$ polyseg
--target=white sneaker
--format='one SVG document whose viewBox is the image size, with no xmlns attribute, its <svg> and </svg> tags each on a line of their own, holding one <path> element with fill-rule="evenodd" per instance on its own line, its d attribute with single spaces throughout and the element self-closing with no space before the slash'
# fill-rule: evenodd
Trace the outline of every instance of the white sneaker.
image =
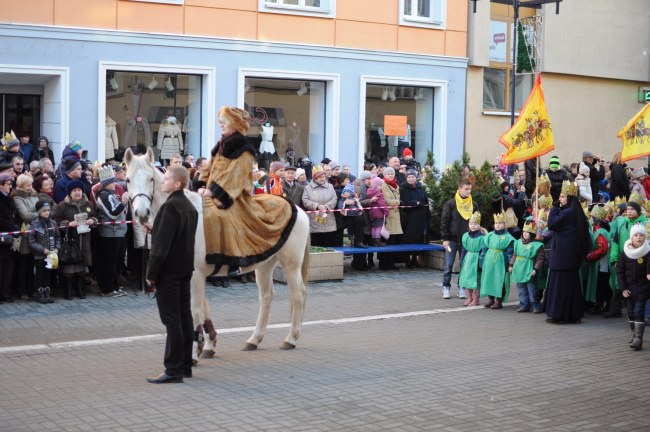
<svg viewBox="0 0 650 432">
<path fill-rule="evenodd" d="M 459 299 L 466 299 L 466 296 L 465 289 L 461 287 L 459 287 L 458 295 Z"/>
<path fill-rule="evenodd" d="M 451 298 L 450 293 L 450 289 L 447 287 L 443 287 L 443 299 L 449 299 Z"/>
</svg>

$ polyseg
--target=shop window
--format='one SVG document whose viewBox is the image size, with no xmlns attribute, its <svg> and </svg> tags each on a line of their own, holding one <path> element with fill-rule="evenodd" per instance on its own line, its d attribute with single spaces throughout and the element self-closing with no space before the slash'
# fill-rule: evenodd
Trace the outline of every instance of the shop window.
<svg viewBox="0 0 650 432">
<path fill-rule="evenodd" d="M 510 90 L 511 70 L 504 68 L 484 68 L 483 101 L 483 109 L 488 110 L 510 112 Z M 519 111 L 525 102 L 529 95 L 533 85 L 534 77 L 531 73 L 524 75 L 516 75 L 515 96 L 515 111 Z"/>
<path fill-rule="evenodd" d="M 248 136 L 258 150 L 258 164 L 267 169 L 271 161 L 279 160 L 293 165 L 300 159 L 310 155 L 310 159 L 325 153 L 325 144 L 326 83 L 322 81 L 307 81 L 287 79 L 249 77 L 245 78 L 245 108 L 251 115 L 251 125 Z"/>
<path fill-rule="evenodd" d="M 427 151 L 432 150 L 433 136 L 433 111 L 434 89 L 425 87 L 375 84 L 366 84 L 366 111 L 365 128 L 366 134 L 364 155 L 365 161 L 376 164 L 386 161 L 391 157 L 396 156 L 402 158 L 404 149 L 409 148 L 416 160 L 423 164 L 426 159 Z M 404 131 L 404 135 L 391 135 L 388 128 L 387 121 L 396 118 L 401 121 Z M 396 116 L 387 119 L 386 116 Z"/>
<path fill-rule="evenodd" d="M 400 25 L 406 25 L 436 27 L 440 27 L 444 25 L 444 21 L 446 4 L 446 0 L 400 0 Z"/>
<path fill-rule="evenodd" d="M 336 0 L 259 0 L 259 4 L 258 8 L 260 12 L 279 13 L 306 15 L 311 15 L 324 16 L 330 18 L 335 18 L 335 4 Z"/>
<path fill-rule="evenodd" d="M 105 160 L 120 160 L 126 148 L 131 148 L 138 153 L 146 152 L 147 148 L 152 147 L 156 159 L 165 166 L 173 154 L 201 154 L 201 105 L 202 75 L 152 73 L 145 71 L 139 72 L 107 71 L 106 82 L 106 140 L 105 147 L 100 146 L 100 150 L 105 149 Z M 114 149 L 116 139 L 118 149 Z"/>
</svg>

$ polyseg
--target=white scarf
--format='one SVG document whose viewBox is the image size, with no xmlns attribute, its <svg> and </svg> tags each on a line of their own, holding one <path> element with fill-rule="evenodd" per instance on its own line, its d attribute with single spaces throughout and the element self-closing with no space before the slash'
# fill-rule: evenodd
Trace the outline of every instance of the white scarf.
<svg viewBox="0 0 650 432">
<path fill-rule="evenodd" d="M 636 248 L 632 247 L 631 239 L 625 242 L 624 247 L 624 252 L 627 257 L 631 259 L 638 259 L 643 257 L 650 252 L 650 244 L 649 246 L 646 240 L 641 247 Z"/>
</svg>

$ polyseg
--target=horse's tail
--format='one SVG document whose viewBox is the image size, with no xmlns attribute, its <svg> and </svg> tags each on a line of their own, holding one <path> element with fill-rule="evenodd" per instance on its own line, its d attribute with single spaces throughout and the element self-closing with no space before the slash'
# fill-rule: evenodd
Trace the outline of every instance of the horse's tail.
<svg viewBox="0 0 650 432">
<path fill-rule="evenodd" d="M 303 283 L 306 286 L 308 280 L 309 274 L 310 251 L 311 244 L 310 240 L 310 236 L 308 232 L 305 248 L 303 260 L 301 270 L 301 272 Z"/>
</svg>

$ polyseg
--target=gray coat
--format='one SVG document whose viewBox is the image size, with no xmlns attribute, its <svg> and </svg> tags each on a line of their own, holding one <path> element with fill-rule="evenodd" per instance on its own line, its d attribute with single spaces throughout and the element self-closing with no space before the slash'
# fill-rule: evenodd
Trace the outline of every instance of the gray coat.
<svg viewBox="0 0 650 432">
<path fill-rule="evenodd" d="M 35 209 L 35 205 L 39 200 L 38 196 L 35 191 L 26 191 L 19 189 L 15 189 L 13 195 L 20 224 L 27 224 L 28 226 L 39 216 Z M 24 255 L 29 255 L 31 252 L 29 245 L 27 234 L 21 234 L 21 242 L 19 250 L 19 254 Z"/>
<path fill-rule="evenodd" d="M 332 185 L 327 181 L 323 186 L 312 180 L 304 189 L 302 197 L 303 206 L 306 211 L 313 210 L 317 210 L 319 205 L 326 205 L 328 209 L 335 209 L 337 204 L 337 195 Z M 324 214 L 309 213 L 310 225 L 310 233 L 323 233 L 336 231 L 337 229 L 334 213 L 329 212 Z"/>
</svg>

